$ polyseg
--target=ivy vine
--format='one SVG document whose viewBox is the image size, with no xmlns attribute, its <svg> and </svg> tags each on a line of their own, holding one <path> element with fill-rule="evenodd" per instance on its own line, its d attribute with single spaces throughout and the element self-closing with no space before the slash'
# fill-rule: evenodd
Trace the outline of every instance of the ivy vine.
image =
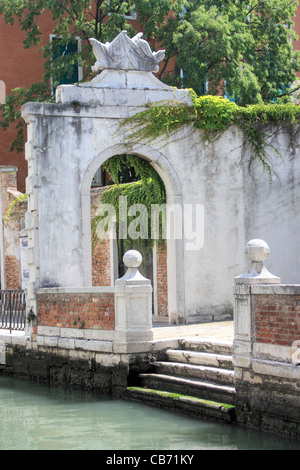
<svg viewBox="0 0 300 470">
<path fill-rule="evenodd" d="M 14 211 L 15 207 L 18 203 L 27 199 L 28 197 L 29 196 L 25 193 L 18 196 L 12 201 L 7 210 L 3 219 L 5 224 L 6 224 L 9 222 L 11 215 Z"/>
<path fill-rule="evenodd" d="M 236 125 L 244 134 L 246 143 L 250 145 L 253 158 L 258 158 L 266 169 L 271 172 L 268 154 L 266 150 L 267 134 L 263 129 L 263 125 L 272 123 L 289 125 L 297 123 L 300 118 L 300 106 L 292 104 L 260 104 L 241 107 L 229 100 L 218 96 L 197 96 L 194 91 L 190 90 L 192 98 L 192 106 L 176 103 L 154 103 L 148 104 L 147 109 L 128 118 L 122 122 L 121 127 L 129 123 L 131 131 L 127 136 L 127 140 L 149 141 L 161 136 L 167 136 L 184 125 L 192 124 L 195 128 L 203 130 L 203 139 L 209 141 L 215 140 L 231 126 Z"/>
<path fill-rule="evenodd" d="M 139 229 L 141 236 L 137 239 L 132 239 L 129 232 L 127 237 L 124 241 L 125 248 L 130 249 L 133 243 L 141 252 L 153 245 L 154 241 L 151 235 L 151 213 L 153 203 L 162 206 L 166 201 L 166 196 L 164 184 L 157 172 L 147 161 L 133 155 L 112 156 L 104 165 L 105 168 L 112 177 L 115 184 L 108 187 L 101 195 L 101 203 L 105 204 L 109 204 L 114 207 L 116 215 L 116 229 L 119 234 L 119 202 L 121 196 L 127 198 L 127 204 L 128 208 L 138 203 L 147 209 L 146 214 L 140 213 L 133 216 L 128 216 L 127 222 L 129 224 L 138 217 L 140 221 L 140 225 Z M 120 184 L 119 182 L 121 173 L 124 166 L 133 168 L 138 181 Z M 95 243 L 97 237 L 96 233 L 97 223 L 105 216 L 95 216 L 92 220 L 92 236 Z M 162 232 L 162 225 L 161 222 L 158 228 L 157 243 L 163 243 Z M 147 234 L 144 230 L 143 227 L 147 227 Z M 119 238 L 119 250 L 121 242 Z M 143 219 L 144 215 L 147 219 Z"/>
<path fill-rule="evenodd" d="M 121 122 L 121 126 L 129 125 L 130 129 L 126 139 L 132 141 L 150 141 L 160 136 L 167 137 L 181 127 L 190 124 L 196 128 L 202 130 L 203 139 L 211 142 L 215 140 L 231 126 L 237 126 L 244 134 L 246 144 L 250 145 L 253 160 L 258 158 L 271 175 L 271 168 L 266 146 L 268 136 L 264 125 L 275 123 L 279 124 L 290 125 L 297 123 L 300 117 L 300 107 L 292 104 L 263 104 L 241 107 L 229 100 L 218 96 L 204 96 L 198 97 L 193 90 L 189 90 L 192 97 L 192 105 L 166 102 L 149 104 L 145 110 Z M 128 206 L 139 202 L 147 207 L 149 217 L 151 204 L 163 204 L 165 200 L 165 192 L 163 183 L 156 171 L 149 163 L 137 156 L 129 155 L 122 158 L 118 156 L 113 157 L 106 162 L 105 166 L 116 184 L 102 193 L 102 203 L 112 204 L 115 208 L 117 217 L 119 210 L 119 196 L 126 196 L 128 200 Z M 124 184 L 119 184 L 120 175 L 124 166 L 133 167 L 135 171 L 140 177 L 140 181 Z M 95 227 L 98 220 L 94 219 L 93 223 Z M 147 244 L 152 239 L 149 235 Z M 129 237 L 128 244 L 132 243 Z"/>
<path fill-rule="evenodd" d="M 246 143 L 250 145 L 252 157 L 259 159 L 265 168 L 271 173 L 271 168 L 266 147 L 268 135 L 266 131 L 266 125 L 274 123 L 289 126 L 299 122 L 300 116 L 300 106 L 291 104 L 261 104 L 242 107 L 227 99 L 216 96 L 203 96 L 199 97 L 191 89 L 192 105 L 166 102 L 149 104 L 146 110 L 136 114 L 122 122 L 120 126 L 129 125 L 130 129 L 126 140 L 147 142 L 161 136 L 167 137 L 181 127 L 187 125 L 191 125 L 202 131 L 203 139 L 211 142 L 215 140 L 231 126 L 237 126 L 244 134 Z M 137 203 L 143 204 L 147 208 L 148 230 L 151 229 L 151 205 L 156 203 L 160 206 L 166 202 L 166 197 L 164 185 L 160 177 L 153 167 L 146 160 L 134 155 L 118 156 L 111 157 L 103 166 L 112 177 L 114 184 L 102 193 L 102 203 L 113 205 L 116 211 L 118 231 L 119 196 L 127 197 L 128 207 Z M 137 180 L 129 183 L 120 183 L 120 176 L 125 168 L 133 168 Z M 92 229 L 93 245 L 96 240 L 96 228 L 101 217 L 96 216 L 92 220 Z M 13 202 L 9 208 L 5 218 L 7 222 L 16 203 L 28 196 L 22 195 Z M 149 246 L 153 242 L 150 232 L 148 238 L 139 242 L 144 246 Z M 159 231 L 159 242 L 163 241 L 161 237 L 161 225 Z M 127 241 L 128 247 L 133 241 L 128 237 Z"/>
</svg>

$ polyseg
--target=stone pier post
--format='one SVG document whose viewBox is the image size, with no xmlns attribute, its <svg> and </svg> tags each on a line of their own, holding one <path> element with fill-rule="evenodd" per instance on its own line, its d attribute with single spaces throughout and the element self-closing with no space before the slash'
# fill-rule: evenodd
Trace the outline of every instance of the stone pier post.
<svg viewBox="0 0 300 470">
<path fill-rule="evenodd" d="M 234 333 L 235 331 L 234 341 L 233 360 L 236 367 L 248 368 L 251 364 L 251 360 L 253 341 L 253 316 L 251 300 L 251 286 L 259 284 L 280 284 L 280 279 L 269 272 L 264 265 L 264 261 L 270 253 L 270 249 L 265 241 L 257 239 L 253 239 L 246 244 L 245 252 L 250 262 L 248 269 L 242 274 L 235 278 L 234 293 L 235 304 L 234 307 Z"/>
<path fill-rule="evenodd" d="M 233 353 L 233 360 L 235 375 L 236 401 L 236 419 L 238 423 L 256 429 L 300 440 L 300 404 L 299 385 L 300 373 L 298 355 L 298 351 L 300 328 L 299 318 L 300 312 L 300 285 L 281 284 L 279 278 L 268 272 L 263 263 L 270 251 L 268 246 L 263 240 L 251 240 L 246 247 L 246 253 L 250 261 L 250 265 L 247 271 L 235 279 L 234 293 L 235 301 L 235 327 Z"/>
<path fill-rule="evenodd" d="M 130 250 L 124 254 L 123 260 L 127 269 L 126 274 L 115 282 L 115 335 L 114 352 L 123 353 L 145 352 L 149 350 L 152 344 L 153 337 L 152 322 L 152 290 L 151 281 L 143 277 L 138 269 L 142 261 L 142 256 L 137 250 Z"/>
</svg>

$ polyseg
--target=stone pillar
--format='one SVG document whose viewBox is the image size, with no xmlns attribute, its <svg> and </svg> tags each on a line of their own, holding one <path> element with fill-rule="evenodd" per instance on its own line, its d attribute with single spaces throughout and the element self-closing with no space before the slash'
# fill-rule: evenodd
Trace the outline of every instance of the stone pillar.
<svg viewBox="0 0 300 470">
<path fill-rule="evenodd" d="M 115 282 L 115 337 L 114 352 L 123 353 L 145 352 L 149 350 L 152 344 L 153 337 L 152 322 L 152 290 L 151 281 L 143 277 L 140 273 L 138 269 L 142 261 L 142 256 L 137 250 L 128 250 L 123 257 L 124 264 L 128 268 L 126 274 Z"/>
<path fill-rule="evenodd" d="M 234 305 L 234 333 L 233 356 L 234 367 L 246 368 L 250 367 L 251 361 L 253 342 L 253 316 L 251 300 L 251 286 L 254 284 L 280 284 L 280 279 L 269 272 L 264 265 L 264 261 L 270 253 L 270 249 L 265 241 L 257 239 L 253 239 L 246 244 L 245 252 L 250 262 L 248 269 L 241 275 L 235 278 L 234 293 L 235 304 Z"/>
<path fill-rule="evenodd" d="M 298 285 L 282 285 L 279 278 L 268 272 L 263 263 L 270 251 L 268 246 L 263 240 L 251 240 L 246 247 L 246 252 L 251 264 L 247 271 L 235 279 L 234 293 L 235 299 L 235 326 L 233 352 L 233 360 L 235 376 L 236 402 L 235 402 L 236 420 L 238 424 L 299 440 L 300 436 L 300 412 L 299 389 L 300 369 L 294 359 L 300 329 L 298 319 L 300 311 L 298 307 L 300 290 Z"/>
</svg>

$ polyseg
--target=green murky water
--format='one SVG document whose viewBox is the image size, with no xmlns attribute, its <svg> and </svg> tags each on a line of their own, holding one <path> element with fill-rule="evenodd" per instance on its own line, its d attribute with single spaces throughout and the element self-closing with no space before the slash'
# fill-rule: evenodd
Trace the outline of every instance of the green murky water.
<svg viewBox="0 0 300 470">
<path fill-rule="evenodd" d="M 0 377 L 0 450 L 167 450 L 171 451 L 186 450 L 287 450 L 300 449 L 299 443 L 272 437 L 266 434 L 242 429 L 232 425 L 211 423 L 175 414 L 146 405 L 119 400 L 103 399 L 84 392 L 48 386 L 6 377 Z"/>
</svg>

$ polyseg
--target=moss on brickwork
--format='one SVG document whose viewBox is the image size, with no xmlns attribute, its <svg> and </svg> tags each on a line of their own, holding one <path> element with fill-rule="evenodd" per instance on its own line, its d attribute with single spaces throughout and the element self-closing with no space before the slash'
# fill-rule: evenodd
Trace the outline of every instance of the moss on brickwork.
<svg viewBox="0 0 300 470">
<path fill-rule="evenodd" d="M 193 400 L 197 403 L 216 408 L 222 408 L 226 410 L 234 409 L 235 407 L 232 405 L 216 402 L 211 400 L 207 400 L 196 397 L 181 394 L 177 393 L 164 391 L 153 389 L 145 389 L 138 387 L 127 387 L 127 391 L 137 391 L 155 395 L 168 398 L 175 400 Z"/>
<path fill-rule="evenodd" d="M 228 404 L 200 398 L 182 394 L 154 389 L 143 388 L 134 386 L 127 388 L 124 394 L 124 397 L 130 400 L 136 401 L 148 404 L 174 412 L 189 415 L 195 418 L 206 419 L 221 422 L 234 423 L 236 419 L 235 416 L 235 406 Z"/>
</svg>

